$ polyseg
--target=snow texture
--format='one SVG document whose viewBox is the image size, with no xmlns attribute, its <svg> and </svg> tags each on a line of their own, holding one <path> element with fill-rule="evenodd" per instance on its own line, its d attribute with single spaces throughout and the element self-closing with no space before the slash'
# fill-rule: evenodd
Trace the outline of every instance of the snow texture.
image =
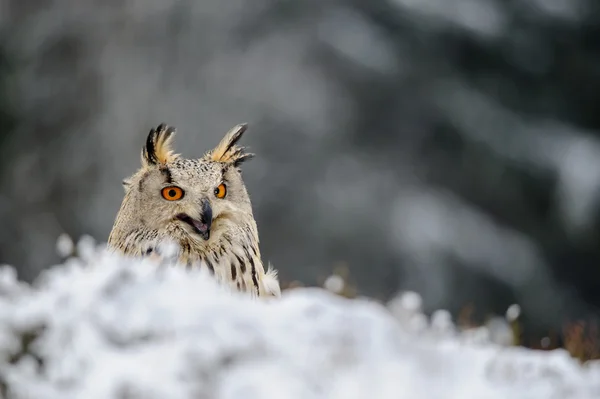
<svg viewBox="0 0 600 399">
<path fill-rule="evenodd" d="M 300 398 L 376 398 L 537 399 L 600 398 L 600 367 L 594 362 L 582 366 L 562 350 L 543 352 L 505 346 L 489 341 L 493 335 L 486 326 L 470 334 L 458 333 L 447 311 L 437 311 L 430 320 L 421 313 L 419 295 L 407 292 L 386 306 L 367 299 L 346 299 L 319 288 L 301 288 L 285 291 L 281 299 L 255 300 L 218 286 L 205 271 L 187 271 L 168 262 L 126 259 L 106 252 L 87 238 L 76 245 L 78 257 L 46 270 L 32 286 L 17 281 L 14 268 L 0 267 L 0 397 L 36 399 L 183 398 L 263 399 Z"/>
</svg>

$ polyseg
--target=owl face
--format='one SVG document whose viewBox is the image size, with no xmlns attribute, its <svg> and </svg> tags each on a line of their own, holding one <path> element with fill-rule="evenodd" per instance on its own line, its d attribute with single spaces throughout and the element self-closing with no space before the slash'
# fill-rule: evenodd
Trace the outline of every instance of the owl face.
<svg viewBox="0 0 600 399">
<path fill-rule="evenodd" d="M 179 159 L 174 162 L 161 165 L 153 170 L 148 170 L 137 178 L 137 184 L 129 184 L 133 201 L 143 204 L 140 208 L 145 210 L 140 215 L 144 224 L 153 229 L 165 229 L 177 225 L 189 234 L 206 240 L 210 239 L 211 231 L 228 224 L 251 212 L 250 202 L 238 168 L 200 160 Z"/>
<path fill-rule="evenodd" d="M 230 131 L 217 147 L 198 159 L 184 159 L 172 153 L 170 145 L 174 129 L 162 125 L 152 130 L 142 151 L 142 168 L 124 183 L 126 193 L 124 202 L 131 213 L 137 215 L 139 225 L 151 230 L 166 231 L 179 230 L 195 241 L 207 241 L 218 238 L 221 234 L 247 220 L 253 220 L 250 200 L 242 179 L 239 164 L 253 155 L 234 145 L 245 129 L 245 125 L 240 125 Z"/>
</svg>

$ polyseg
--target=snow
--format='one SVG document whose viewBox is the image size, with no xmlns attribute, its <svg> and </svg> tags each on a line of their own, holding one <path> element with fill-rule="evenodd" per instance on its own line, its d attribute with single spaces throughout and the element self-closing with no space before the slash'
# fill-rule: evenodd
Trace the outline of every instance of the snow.
<svg viewBox="0 0 600 399">
<path fill-rule="evenodd" d="M 58 254 L 63 258 L 70 256 L 73 252 L 74 248 L 74 244 L 70 236 L 68 236 L 65 232 L 58 237 L 56 245 L 56 249 Z"/>
<path fill-rule="evenodd" d="M 514 304 L 510 306 L 509 307 L 506 312 L 506 318 L 510 321 L 514 321 L 520 316 L 521 310 L 519 305 L 518 304 Z"/>
<path fill-rule="evenodd" d="M 326 279 L 324 283 L 324 288 L 329 291 L 335 293 L 340 293 L 343 291 L 345 284 L 343 279 L 340 275 L 333 274 Z"/>
<path fill-rule="evenodd" d="M 600 398 L 600 366 L 592 362 L 582 366 L 562 350 L 540 352 L 493 343 L 495 334 L 490 326 L 458 333 L 447 311 L 440 310 L 430 319 L 420 312 L 421 298 L 415 293 L 403 293 L 386 305 L 367 299 L 346 299 L 320 288 L 299 288 L 285 291 L 280 299 L 255 300 L 217 285 L 205 271 L 187 271 L 169 262 L 127 259 L 110 254 L 87 238 L 77 244 L 78 256 L 46 270 L 32 286 L 18 281 L 13 267 L 0 267 L 0 397 L 32 399 L 183 398 L 263 399 L 298 398 L 412 398 L 500 399 Z"/>
</svg>

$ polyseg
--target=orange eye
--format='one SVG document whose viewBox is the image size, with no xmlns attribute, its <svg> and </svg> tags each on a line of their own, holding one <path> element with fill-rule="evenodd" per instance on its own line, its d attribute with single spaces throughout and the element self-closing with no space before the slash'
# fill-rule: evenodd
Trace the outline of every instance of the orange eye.
<svg viewBox="0 0 600 399">
<path fill-rule="evenodd" d="M 227 193 L 227 189 L 225 184 L 221 183 L 216 189 L 215 187 L 214 193 L 216 197 L 221 198 L 221 199 L 225 197 Z"/>
<path fill-rule="evenodd" d="M 163 198 L 170 201 L 174 201 L 178 200 L 182 198 L 184 194 L 184 191 L 180 188 L 176 186 L 170 186 L 162 189 L 161 192 Z"/>
</svg>

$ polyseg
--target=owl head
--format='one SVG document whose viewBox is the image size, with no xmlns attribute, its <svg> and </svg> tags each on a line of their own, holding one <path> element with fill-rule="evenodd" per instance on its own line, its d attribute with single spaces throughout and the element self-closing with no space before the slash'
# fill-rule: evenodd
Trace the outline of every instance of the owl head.
<svg viewBox="0 0 600 399">
<path fill-rule="evenodd" d="M 141 168 L 134 174 L 123 181 L 125 196 L 109 241 L 118 239 L 123 240 L 133 234 L 143 235 L 146 239 L 152 236 L 173 234 L 185 236 L 197 244 L 214 242 L 224 235 L 229 236 L 235 233 L 255 231 L 256 227 L 252 213 L 251 203 L 241 175 L 240 165 L 255 155 L 236 145 L 247 128 L 246 124 L 237 125 L 228 132 L 216 147 L 197 159 L 186 159 L 173 152 L 172 144 L 175 133 L 175 128 L 162 124 L 150 131 L 141 153 Z M 121 238 L 114 237 L 117 233 Z"/>
</svg>

